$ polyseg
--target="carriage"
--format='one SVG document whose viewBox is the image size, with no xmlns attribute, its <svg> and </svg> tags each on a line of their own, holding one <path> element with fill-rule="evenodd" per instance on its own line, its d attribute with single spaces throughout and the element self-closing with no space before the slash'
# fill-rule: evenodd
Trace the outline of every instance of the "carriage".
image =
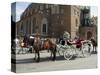
<svg viewBox="0 0 100 75">
<path fill-rule="evenodd" d="M 90 40 L 82 40 L 78 41 L 78 43 L 71 44 L 67 41 L 65 45 L 59 44 L 57 44 L 57 51 L 59 55 L 64 57 L 66 60 L 70 60 L 71 59 L 75 56 L 79 57 L 77 56 L 82 57 L 86 57 L 90 56 L 93 48 L 93 46 Z M 67 38 L 67 40 L 70 38 L 70 34 L 67 32 L 65 32 L 63 36 L 64 39 L 65 37 L 65 41 Z"/>
<path fill-rule="evenodd" d="M 70 60 L 71 59 L 75 56 L 79 57 L 77 56 L 82 57 L 87 57 L 91 55 L 92 47 L 92 45 L 90 41 L 88 40 L 83 41 L 86 42 L 81 44 L 83 45 L 79 48 L 76 47 L 76 45 L 64 45 L 58 44 L 57 47 L 57 53 L 61 56 L 63 56 L 66 60 Z"/>
<path fill-rule="evenodd" d="M 30 45 L 24 46 L 25 44 L 22 42 L 23 41 L 17 38 L 14 39 L 16 40 L 13 40 L 11 48 L 12 48 L 12 52 L 11 50 L 12 54 L 24 54 L 33 53 L 33 49 L 35 49 L 31 46 Z"/>
</svg>

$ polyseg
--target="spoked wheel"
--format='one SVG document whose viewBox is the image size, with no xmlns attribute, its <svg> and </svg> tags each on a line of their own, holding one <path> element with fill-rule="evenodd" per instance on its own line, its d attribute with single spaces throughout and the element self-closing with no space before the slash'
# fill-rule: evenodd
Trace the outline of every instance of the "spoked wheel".
<svg viewBox="0 0 100 75">
<path fill-rule="evenodd" d="M 58 45 L 57 46 L 57 51 L 60 56 L 63 56 L 64 54 L 64 52 L 62 48 Z"/>
<path fill-rule="evenodd" d="M 60 49 L 59 48 L 58 53 L 60 56 L 64 56 L 64 50 Z"/>
<path fill-rule="evenodd" d="M 82 51 L 83 57 L 87 57 L 91 55 L 91 46 L 88 44 L 84 44 L 82 48 Z"/>
<path fill-rule="evenodd" d="M 64 57 L 67 61 L 68 60 L 72 59 L 73 55 L 73 53 L 72 49 L 67 49 L 64 53 Z"/>
</svg>

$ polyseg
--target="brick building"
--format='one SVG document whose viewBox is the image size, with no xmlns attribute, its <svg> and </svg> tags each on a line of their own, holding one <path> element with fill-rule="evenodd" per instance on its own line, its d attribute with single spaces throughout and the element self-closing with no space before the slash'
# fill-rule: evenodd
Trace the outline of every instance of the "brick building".
<svg viewBox="0 0 100 75">
<path fill-rule="evenodd" d="M 36 33 L 38 33 L 43 37 L 49 36 L 50 38 L 50 36 L 57 37 L 61 37 L 63 35 L 64 31 L 66 31 L 70 33 L 71 37 L 72 38 L 73 38 L 78 35 L 79 36 L 88 38 L 86 37 L 88 36 L 83 36 L 86 34 L 82 35 L 84 34 L 81 35 L 81 33 L 84 33 L 79 31 L 84 31 L 84 28 L 82 28 L 84 24 L 85 25 L 88 26 L 89 24 L 88 25 L 81 23 L 85 18 L 84 18 L 80 15 L 84 15 L 83 11 L 81 10 L 80 6 L 70 5 L 65 5 L 49 4 L 45 4 L 31 3 L 22 14 L 20 18 L 20 22 L 19 20 L 16 24 L 16 29 L 17 35 L 21 35 L 25 34 L 28 35 L 32 35 Z M 93 29 L 95 30 L 94 27 Z M 90 29 L 92 29 L 91 27 Z M 89 12 L 88 13 L 89 15 Z M 85 29 L 86 31 L 86 28 Z"/>
</svg>

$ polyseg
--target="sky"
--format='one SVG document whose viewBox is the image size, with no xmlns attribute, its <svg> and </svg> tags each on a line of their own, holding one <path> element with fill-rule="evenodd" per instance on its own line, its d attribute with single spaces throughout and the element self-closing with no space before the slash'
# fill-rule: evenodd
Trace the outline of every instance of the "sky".
<svg viewBox="0 0 100 75">
<path fill-rule="evenodd" d="M 95 6 L 91 6 L 91 17 L 94 16 L 98 16 L 98 8 Z"/>
<path fill-rule="evenodd" d="M 16 22 L 20 20 L 20 17 L 22 13 L 24 12 L 24 11 L 28 6 L 30 4 L 29 2 L 16 2 L 16 5 L 15 4 L 12 4 L 12 15 L 17 15 L 13 17 L 16 17 L 16 19 L 13 19 L 14 21 L 16 21 Z M 16 10 L 14 10 L 15 8 Z M 15 6 L 16 6 L 16 7 Z"/>
<path fill-rule="evenodd" d="M 30 3 L 26 2 L 22 3 L 18 2 L 20 3 L 16 3 L 16 16 L 18 21 L 20 18 L 20 16 L 28 6 Z"/>
<path fill-rule="evenodd" d="M 12 10 L 12 14 L 15 15 L 14 11 L 16 11 L 16 16 L 13 16 L 17 18 L 13 21 L 17 21 L 16 22 L 20 20 L 20 17 L 21 15 L 28 6 L 30 3 L 28 2 L 17 2 L 16 5 L 16 10 L 14 10 L 14 4 Z M 91 6 L 90 8 L 91 14 L 90 12 L 92 18 L 92 16 L 97 16 L 98 12 L 98 10 L 96 6 Z"/>
</svg>

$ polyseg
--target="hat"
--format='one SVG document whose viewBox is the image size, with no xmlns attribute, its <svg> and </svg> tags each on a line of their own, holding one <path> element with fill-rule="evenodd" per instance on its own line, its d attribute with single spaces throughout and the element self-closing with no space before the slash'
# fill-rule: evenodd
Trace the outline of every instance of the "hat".
<svg viewBox="0 0 100 75">
<path fill-rule="evenodd" d="M 41 35 L 38 33 L 35 34 L 36 38 L 37 37 Z"/>
</svg>

